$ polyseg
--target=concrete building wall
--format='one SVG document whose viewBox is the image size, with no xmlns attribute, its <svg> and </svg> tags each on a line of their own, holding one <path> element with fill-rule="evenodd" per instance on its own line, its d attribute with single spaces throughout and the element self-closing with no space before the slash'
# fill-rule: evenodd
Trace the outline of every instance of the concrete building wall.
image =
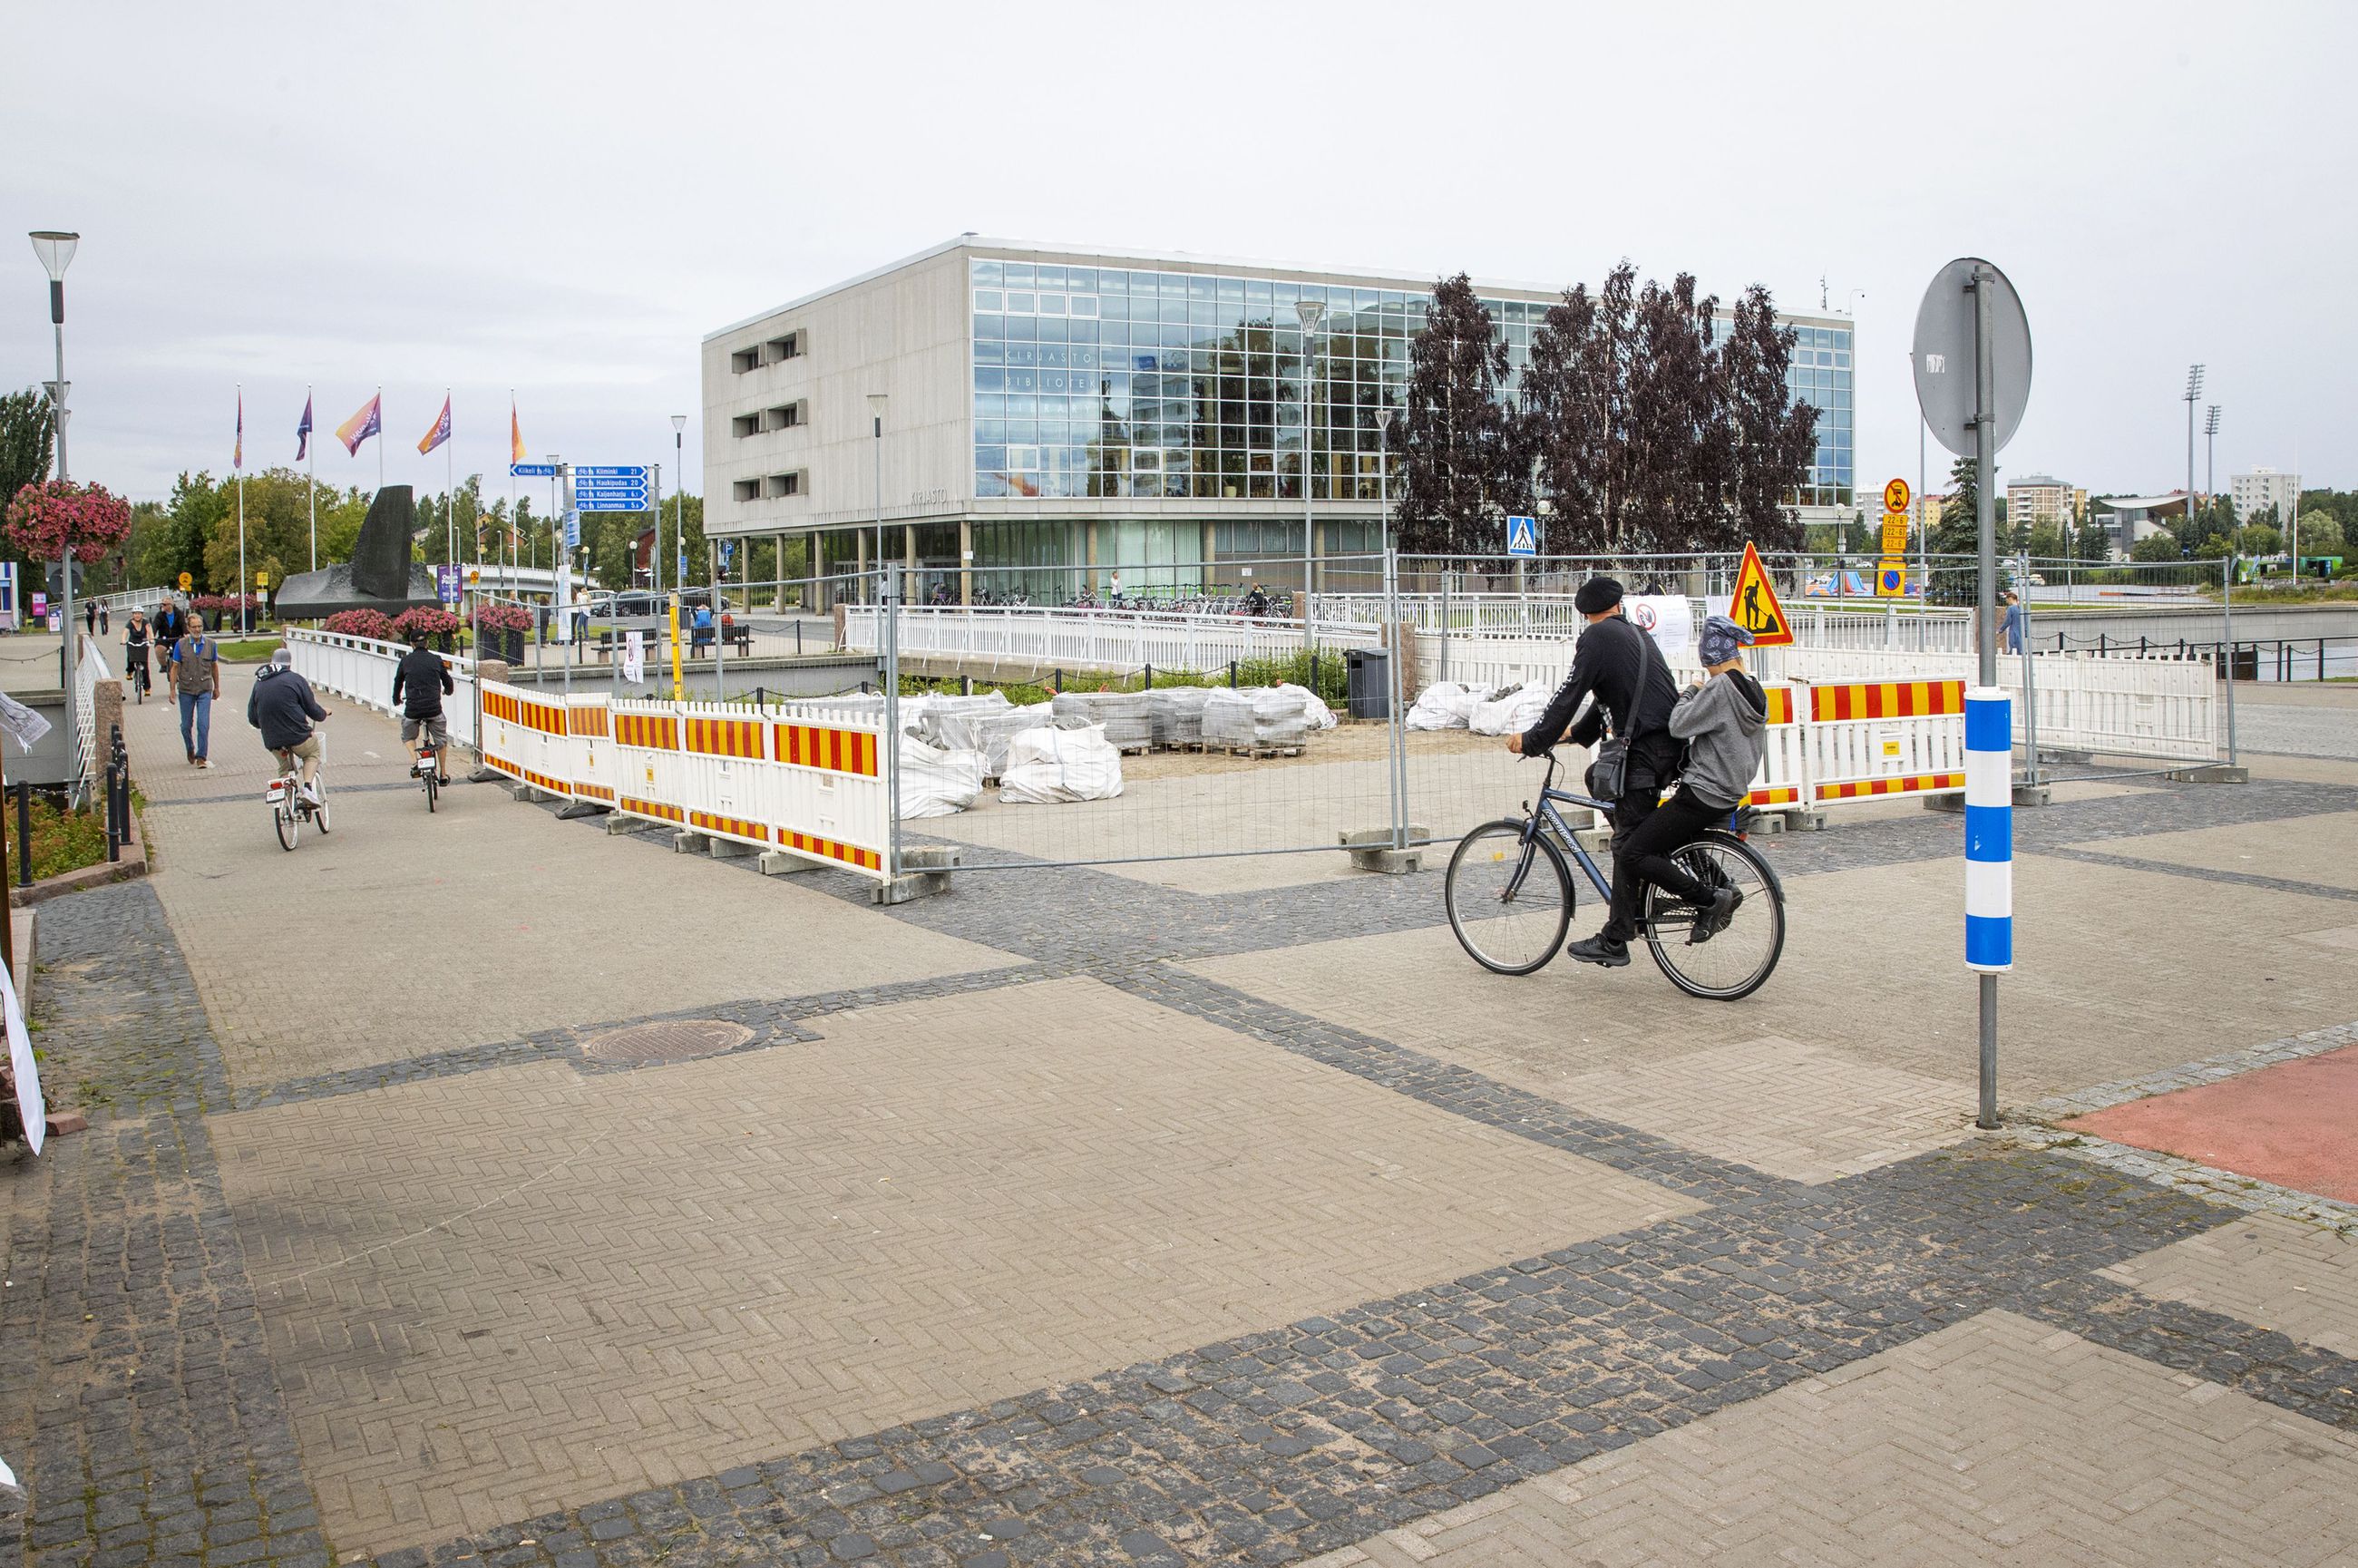
<svg viewBox="0 0 2358 1568">
<path fill-rule="evenodd" d="M 950 249 L 726 329 L 705 341 L 702 358 L 707 529 L 719 535 L 780 534 L 871 520 L 876 509 L 878 452 L 869 394 L 887 394 L 882 449 L 883 510 L 888 522 L 955 513 L 971 492 L 968 383 L 969 338 L 963 252 Z M 791 336 L 798 351 L 785 358 L 776 345 Z M 774 410 L 795 409 L 798 423 L 783 424 Z M 759 420 L 756 433 L 740 434 L 742 419 Z M 757 356 L 755 368 L 740 370 L 742 354 Z M 787 475 L 795 476 L 795 493 L 782 493 Z"/>
</svg>

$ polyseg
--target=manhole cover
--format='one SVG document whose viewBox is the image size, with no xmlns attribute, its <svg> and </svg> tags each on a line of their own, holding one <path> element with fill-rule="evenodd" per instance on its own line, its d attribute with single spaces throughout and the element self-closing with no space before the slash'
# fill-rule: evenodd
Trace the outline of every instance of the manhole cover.
<svg viewBox="0 0 2358 1568">
<path fill-rule="evenodd" d="M 586 1054 L 602 1062 L 637 1064 L 679 1062 L 727 1052 L 752 1039 L 752 1029 L 722 1020 L 698 1019 L 665 1021 L 610 1030 L 589 1040 L 583 1048 Z"/>
</svg>

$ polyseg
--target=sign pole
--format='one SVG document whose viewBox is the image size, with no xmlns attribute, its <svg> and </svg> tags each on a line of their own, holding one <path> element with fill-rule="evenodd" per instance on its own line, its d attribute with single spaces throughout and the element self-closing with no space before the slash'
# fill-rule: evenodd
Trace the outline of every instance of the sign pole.
<svg viewBox="0 0 2358 1568">
<path fill-rule="evenodd" d="M 1975 377 L 1974 456 L 1979 568 L 1977 643 L 1979 685 L 1984 694 L 1996 694 L 1997 646 L 1996 620 L 1996 581 L 1994 481 L 1996 431 L 1991 293 L 1995 285 L 1995 270 L 1983 264 L 1973 270 Z M 2004 725 L 2008 771 L 2004 802 L 1967 798 L 1967 811 L 2003 812 L 2005 860 L 2001 861 L 2003 908 L 1975 911 L 1973 881 L 1974 865 L 1993 863 L 1975 853 L 1979 840 L 1996 838 L 1968 827 L 1968 925 L 1976 914 L 2004 919 L 2006 962 L 2010 963 L 2011 725 L 2002 693 L 1995 702 L 1984 701 Z M 1985 968 L 1978 975 L 1978 1128 L 1997 1129 L 1997 975 Z M 1968 762 L 1973 761 L 1970 734 Z"/>
</svg>

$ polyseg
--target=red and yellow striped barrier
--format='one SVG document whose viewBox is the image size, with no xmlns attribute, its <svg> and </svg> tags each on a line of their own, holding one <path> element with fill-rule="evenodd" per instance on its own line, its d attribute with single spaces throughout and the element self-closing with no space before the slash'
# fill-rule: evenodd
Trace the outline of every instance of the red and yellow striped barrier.
<svg viewBox="0 0 2358 1568">
<path fill-rule="evenodd" d="M 1963 680 L 1930 680 L 1884 683 L 1859 683 L 1810 687 L 1812 720 L 1824 722 L 1963 714 Z"/>
<path fill-rule="evenodd" d="M 877 737 L 875 732 L 780 722 L 776 726 L 776 761 L 793 765 L 872 777 L 878 774 Z"/>
</svg>

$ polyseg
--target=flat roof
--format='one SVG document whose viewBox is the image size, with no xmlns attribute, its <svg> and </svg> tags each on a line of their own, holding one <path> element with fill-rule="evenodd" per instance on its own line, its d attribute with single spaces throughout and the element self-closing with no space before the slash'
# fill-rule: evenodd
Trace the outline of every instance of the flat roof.
<svg viewBox="0 0 2358 1568">
<path fill-rule="evenodd" d="M 702 339 L 706 344 L 773 318 L 958 249 L 1018 256 L 1048 254 L 1183 270 L 1243 273 L 1319 281 L 1344 279 L 1429 293 L 1437 276 L 1379 267 L 1319 266 L 1266 259 L 1181 252 L 1163 252 L 983 236 L 970 232 L 717 329 Z M 1552 301 L 1562 296 L 1563 287 L 1496 278 L 1469 277 L 1477 293 L 1516 295 Z M 1792 310 L 1779 307 L 1778 316 L 1786 321 L 1846 329 L 1855 326 L 1848 312 Z"/>
</svg>

